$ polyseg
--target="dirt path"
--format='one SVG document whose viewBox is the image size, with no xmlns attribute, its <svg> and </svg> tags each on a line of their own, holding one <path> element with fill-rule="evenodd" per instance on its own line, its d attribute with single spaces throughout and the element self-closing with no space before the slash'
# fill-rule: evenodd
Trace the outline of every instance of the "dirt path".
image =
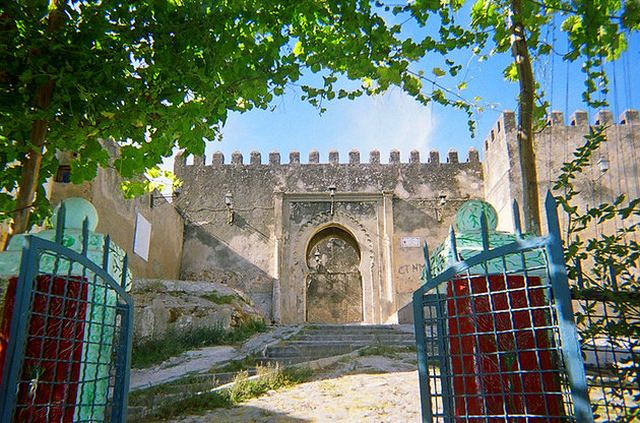
<svg viewBox="0 0 640 423">
<path fill-rule="evenodd" d="M 278 391 L 272 391 L 261 397 L 248 401 L 237 407 L 212 411 L 206 415 L 184 417 L 174 421 L 182 423 L 228 422 L 243 423 L 346 422 L 377 422 L 411 423 L 420 421 L 420 405 L 414 353 L 402 353 L 393 357 L 371 356 L 358 357 L 338 363 L 332 367 L 319 373 L 313 381 Z"/>
</svg>

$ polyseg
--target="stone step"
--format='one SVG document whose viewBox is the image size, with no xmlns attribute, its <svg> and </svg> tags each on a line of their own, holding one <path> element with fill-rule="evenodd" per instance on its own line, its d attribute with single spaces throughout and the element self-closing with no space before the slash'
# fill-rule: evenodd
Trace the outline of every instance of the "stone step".
<svg viewBox="0 0 640 423">
<path fill-rule="evenodd" d="M 378 341 L 381 343 L 392 343 L 396 341 L 415 340 L 413 334 L 396 334 L 390 333 L 370 335 L 368 334 L 342 334 L 338 335 L 328 334 L 321 333 L 323 334 L 303 334 L 296 337 L 296 340 L 301 341 L 306 340 L 322 342 L 332 342 L 330 341 L 342 342 L 361 341 L 374 342 Z"/>
<path fill-rule="evenodd" d="M 298 335 L 284 342 L 268 347 L 264 352 L 263 362 L 277 362 L 283 364 L 291 364 L 349 353 L 364 347 L 372 345 L 410 347 L 415 345 L 415 339 L 410 325 L 308 325 Z"/>
<path fill-rule="evenodd" d="M 273 366 L 277 364 L 285 366 L 308 362 L 316 360 L 325 357 L 316 357 L 301 356 L 297 357 L 265 357 L 260 359 L 259 363 L 264 366 Z"/>
<path fill-rule="evenodd" d="M 324 347 L 322 346 L 330 347 L 344 345 L 356 345 L 360 346 L 373 345 L 394 346 L 415 345 L 415 340 L 410 338 L 408 339 L 397 339 L 392 342 L 378 342 L 377 340 L 363 339 L 337 340 L 315 340 L 311 339 L 297 340 L 290 341 L 286 343 L 278 344 L 267 348 L 267 351 L 280 348 L 303 348 Z"/>
<path fill-rule="evenodd" d="M 413 333 L 413 325 L 310 325 L 303 328 L 302 332 L 309 332 L 340 333 L 350 332 L 359 333 L 377 333 L 381 332 L 406 333 Z"/>
<path fill-rule="evenodd" d="M 278 357 L 305 356 L 323 357 L 344 354 L 367 345 L 357 344 L 339 344 L 334 346 L 318 345 L 286 347 L 275 347 L 267 351 L 266 357 Z"/>
</svg>

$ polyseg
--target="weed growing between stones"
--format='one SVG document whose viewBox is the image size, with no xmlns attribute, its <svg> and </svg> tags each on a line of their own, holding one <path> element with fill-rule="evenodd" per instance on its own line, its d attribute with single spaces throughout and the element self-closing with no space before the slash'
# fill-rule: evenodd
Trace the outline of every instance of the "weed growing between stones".
<svg viewBox="0 0 640 423">
<path fill-rule="evenodd" d="M 132 368 L 146 368 L 187 351 L 208 346 L 236 344 L 243 341 L 255 334 L 266 331 L 267 327 L 263 320 L 249 320 L 229 330 L 225 330 L 220 326 L 204 328 L 193 328 L 179 331 L 174 329 L 168 331 L 163 338 L 144 342 L 134 346 L 132 352 Z"/>
<path fill-rule="evenodd" d="M 206 299 L 216 304 L 222 305 L 227 304 L 231 304 L 235 299 L 239 299 L 241 298 L 234 295 L 221 295 L 215 292 L 212 292 L 207 294 L 201 295 L 201 299 L 202 298 Z"/>
<path fill-rule="evenodd" d="M 174 395 L 177 392 L 184 394 L 205 390 L 216 386 L 217 381 L 215 375 L 210 375 L 209 378 L 203 378 L 203 374 L 196 374 L 183 377 L 179 379 L 166 383 L 139 390 L 129 393 L 128 400 L 129 407 L 135 406 L 152 407 L 156 403 L 158 399 L 164 396 Z"/>
<path fill-rule="evenodd" d="M 295 385 L 309 380 L 313 372 L 307 368 L 282 368 L 276 364 L 275 368 L 270 366 L 257 368 L 257 377 L 249 378 L 248 373 L 244 370 L 236 376 L 234 383 L 230 388 L 211 392 L 194 393 L 183 398 L 159 404 L 147 417 L 146 422 L 163 420 L 183 415 L 193 415 L 217 408 L 233 406 L 250 399 L 261 396 L 269 391 Z"/>
<path fill-rule="evenodd" d="M 395 358 L 399 353 L 412 352 L 416 352 L 416 346 L 406 346 L 402 347 L 396 346 L 391 346 L 380 344 L 364 347 L 357 351 L 360 356 L 374 356 L 374 355 L 387 357 L 391 358 Z"/>
<path fill-rule="evenodd" d="M 253 354 L 239 360 L 233 360 L 221 367 L 214 367 L 209 370 L 209 373 L 217 373 L 236 372 L 250 368 L 255 367 L 259 357 L 255 354 Z"/>
</svg>

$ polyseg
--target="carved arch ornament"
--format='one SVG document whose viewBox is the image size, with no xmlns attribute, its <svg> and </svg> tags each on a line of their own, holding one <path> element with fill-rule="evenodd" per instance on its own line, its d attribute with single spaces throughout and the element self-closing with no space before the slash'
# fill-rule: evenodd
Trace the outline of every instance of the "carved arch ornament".
<svg viewBox="0 0 640 423">
<path fill-rule="evenodd" d="M 306 316 L 306 286 L 304 282 L 306 274 L 311 270 L 307 265 L 306 256 L 309 242 L 313 239 L 314 235 L 327 228 L 333 226 L 344 230 L 356 240 L 361 252 L 361 258 L 359 269 L 362 276 L 363 303 L 364 321 L 372 323 L 379 319 L 379 304 L 381 278 L 378 269 L 376 255 L 381 259 L 379 249 L 374 243 L 371 235 L 365 226 L 352 216 L 341 211 L 337 211 L 332 215 L 328 212 L 319 213 L 300 227 L 293 236 L 292 248 L 289 256 L 293 265 L 290 273 L 291 288 L 295 291 L 295 295 L 304 300 L 303 308 L 297 311 L 302 316 Z"/>
</svg>

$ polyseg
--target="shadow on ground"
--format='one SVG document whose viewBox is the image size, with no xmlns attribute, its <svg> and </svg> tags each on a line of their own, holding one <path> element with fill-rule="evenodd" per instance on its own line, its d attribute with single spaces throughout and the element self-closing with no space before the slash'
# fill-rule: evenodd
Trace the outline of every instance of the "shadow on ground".
<svg viewBox="0 0 640 423">
<path fill-rule="evenodd" d="M 181 419 L 175 420 L 174 423 L 254 423 L 304 423 L 311 422 L 314 420 L 303 419 L 296 417 L 292 417 L 284 413 L 268 410 L 262 408 L 241 404 L 228 409 L 217 409 L 214 416 L 191 416 Z"/>
</svg>

